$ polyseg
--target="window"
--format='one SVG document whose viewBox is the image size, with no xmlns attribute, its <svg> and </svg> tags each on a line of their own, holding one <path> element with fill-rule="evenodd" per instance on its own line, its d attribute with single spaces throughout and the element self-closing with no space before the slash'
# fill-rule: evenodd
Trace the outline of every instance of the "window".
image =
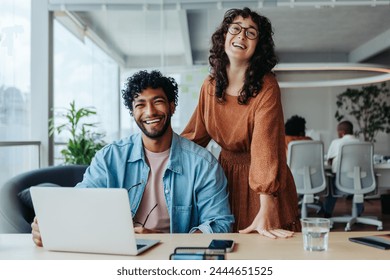
<svg viewBox="0 0 390 280">
<path fill-rule="evenodd" d="M 39 145 L 32 143 L 28 145 L 27 141 L 31 140 L 30 127 L 31 101 L 30 88 L 30 16 L 31 8 L 30 0 L 3 0 L 1 3 L 0 16 L 0 143 L 2 142 L 0 149 L 0 184 L 10 177 L 19 173 L 39 166 Z"/>
<path fill-rule="evenodd" d="M 84 107 L 93 107 L 97 110 L 97 115 L 95 119 L 91 119 L 92 122 L 98 122 L 99 126 L 98 131 L 106 133 L 106 141 L 109 142 L 117 138 L 119 133 L 119 101 L 120 95 L 118 88 L 118 82 L 119 68 L 116 62 L 100 49 L 90 40 L 86 36 L 82 41 L 77 38 L 60 23 L 55 20 L 54 27 L 54 111 L 57 108 L 69 108 L 70 102 L 74 100 L 77 108 Z M 60 151 L 67 140 L 67 135 L 55 135 L 56 148 L 55 153 L 56 160 L 55 164 L 61 163 Z M 60 123 L 64 120 L 55 119 L 56 123 Z"/>
</svg>

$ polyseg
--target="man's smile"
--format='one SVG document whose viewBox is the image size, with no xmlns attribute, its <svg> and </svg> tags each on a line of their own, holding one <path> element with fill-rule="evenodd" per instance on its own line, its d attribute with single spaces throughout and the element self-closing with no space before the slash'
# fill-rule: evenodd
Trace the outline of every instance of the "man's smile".
<svg viewBox="0 0 390 280">
<path fill-rule="evenodd" d="M 161 118 L 157 118 L 145 120 L 144 123 L 149 124 L 157 123 L 161 121 L 162 120 L 162 116 Z"/>
</svg>

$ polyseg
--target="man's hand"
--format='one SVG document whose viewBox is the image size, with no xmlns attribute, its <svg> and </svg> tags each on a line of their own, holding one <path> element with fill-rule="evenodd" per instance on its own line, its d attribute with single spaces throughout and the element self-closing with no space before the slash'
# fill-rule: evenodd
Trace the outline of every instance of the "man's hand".
<svg viewBox="0 0 390 280">
<path fill-rule="evenodd" d="M 42 247 L 43 245 L 41 236 L 39 228 L 38 221 L 36 217 L 34 217 L 34 219 L 31 225 L 32 231 L 32 238 L 35 244 L 38 246 Z"/>
</svg>

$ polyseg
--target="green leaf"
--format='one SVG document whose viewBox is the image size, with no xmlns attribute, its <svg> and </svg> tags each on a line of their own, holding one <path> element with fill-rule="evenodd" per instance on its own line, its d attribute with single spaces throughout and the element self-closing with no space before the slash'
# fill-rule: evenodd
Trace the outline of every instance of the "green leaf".
<svg viewBox="0 0 390 280">
<path fill-rule="evenodd" d="M 360 89 L 352 89 L 348 88 L 337 96 L 336 104 L 337 110 L 334 117 L 339 121 L 343 119 L 345 115 L 350 119 L 355 119 L 360 129 L 355 132 L 363 135 L 364 139 L 367 141 L 375 142 L 375 137 L 379 131 L 390 132 L 390 106 L 386 104 L 390 97 L 390 91 L 387 87 L 385 82 L 380 85 L 372 85 L 364 86 Z"/>
<path fill-rule="evenodd" d="M 71 101 L 69 108 L 63 108 L 59 114 L 65 122 L 56 126 L 54 117 L 49 120 L 49 134 L 53 136 L 56 132 L 59 135 L 64 132 L 68 132 L 70 136 L 66 148 L 60 151 L 64 158 L 64 162 L 67 164 L 82 164 L 89 165 L 96 152 L 102 148 L 106 144 L 103 140 L 105 133 L 97 133 L 90 129 L 98 127 L 98 123 L 94 122 L 87 122 L 86 119 L 91 116 L 97 115 L 96 110 L 92 107 L 83 107 L 78 109 L 76 106 L 75 101 Z"/>
</svg>

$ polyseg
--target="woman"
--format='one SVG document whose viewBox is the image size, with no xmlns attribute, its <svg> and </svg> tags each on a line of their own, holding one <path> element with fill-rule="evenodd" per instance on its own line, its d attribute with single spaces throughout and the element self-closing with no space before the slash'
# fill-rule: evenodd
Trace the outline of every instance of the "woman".
<svg viewBox="0 0 390 280">
<path fill-rule="evenodd" d="M 306 133 L 306 121 L 304 118 L 297 115 L 294 115 L 286 121 L 285 126 L 285 142 L 286 156 L 288 152 L 288 144 L 293 141 L 306 140 L 312 140 L 312 138 L 305 135 Z"/>
<path fill-rule="evenodd" d="M 198 105 L 182 135 L 203 146 L 207 145 L 212 138 L 222 149 L 219 160 L 227 176 L 230 195 L 230 202 L 236 221 L 234 230 L 243 233 L 257 232 L 271 238 L 292 236 L 294 231 L 300 231 L 297 196 L 293 178 L 286 164 L 284 133 L 284 123 L 279 85 L 271 71 L 277 62 L 272 35 L 272 28 L 268 19 L 252 11 L 248 8 L 228 10 L 225 14 L 223 21 L 212 37 L 212 47 L 210 51 L 209 61 L 211 68 L 210 76 L 206 78 L 202 86 Z"/>
</svg>

